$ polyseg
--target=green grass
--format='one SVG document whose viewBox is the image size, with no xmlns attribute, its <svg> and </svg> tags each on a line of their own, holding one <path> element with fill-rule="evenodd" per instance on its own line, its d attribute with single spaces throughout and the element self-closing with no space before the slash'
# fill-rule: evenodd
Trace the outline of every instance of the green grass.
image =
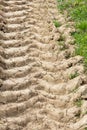
<svg viewBox="0 0 87 130">
<path fill-rule="evenodd" d="M 80 55 L 84 57 L 84 63 L 86 64 L 84 64 L 87 69 L 87 0 L 57 0 L 58 4 L 58 10 L 59 8 L 62 13 L 65 9 L 68 13 L 69 18 L 70 17 L 72 21 L 75 21 L 76 25 L 75 23 L 76 32 L 74 33 L 72 33 L 72 35 L 75 39 L 76 49 L 75 53 L 76 55 Z"/>
<path fill-rule="evenodd" d="M 87 126 L 86 128 L 83 130 L 87 130 Z"/>
<path fill-rule="evenodd" d="M 77 23 L 77 28 L 81 29 L 79 30 L 85 32 L 87 31 L 87 21 L 85 20 Z"/>
<path fill-rule="evenodd" d="M 53 21 L 53 22 L 56 28 L 60 27 L 62 25 L 56 20 Z"/>
</svg>

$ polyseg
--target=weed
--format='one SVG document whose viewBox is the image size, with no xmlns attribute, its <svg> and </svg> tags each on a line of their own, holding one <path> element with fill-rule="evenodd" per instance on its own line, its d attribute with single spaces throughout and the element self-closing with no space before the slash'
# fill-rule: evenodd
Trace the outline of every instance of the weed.
<svg viewBox="0 0 87 130">
<path fill-rule="evenodd" d="M 83 102 L 82 99 L 79 99 L 75 101 L 75 105 L 78 107 L 81 107 Z"/>
<path fill-rule="evenodd" d="M 53 21 L 53 22 L 56 28 L 60 27 L 62 25 L 56 20 Z"/>
<path fill-rule="evenodd" d="M 74 72 L 76 73 L 70 74 L 69 79 L 73 79 L 79 75 L 77 71 Z"/>
</svg>

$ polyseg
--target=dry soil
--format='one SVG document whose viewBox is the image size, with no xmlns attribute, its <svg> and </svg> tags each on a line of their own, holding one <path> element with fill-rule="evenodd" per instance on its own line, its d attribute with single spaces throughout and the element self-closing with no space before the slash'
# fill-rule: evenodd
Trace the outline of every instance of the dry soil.
<svg viewBox="0 0 87 130">
<path fill-rule="evenodd" d="M 58 12 L 56 0 L 1 0 L 0 3 L 0 65 L 0 130 L 84 130 L 87 126 L 87 86 L 86 77 L 84 73 L 83 58 L 79 56 L 74 55 L 75 46 L 73 44 L 74 40 L 71 36 L 71 32 L 75 31 L 74 30 L 73 25 L 66 16 L 61 14 Z M 56 19 L 61 25 L 60 27 L 56 28 L 53 23 Z"/>
</svg>

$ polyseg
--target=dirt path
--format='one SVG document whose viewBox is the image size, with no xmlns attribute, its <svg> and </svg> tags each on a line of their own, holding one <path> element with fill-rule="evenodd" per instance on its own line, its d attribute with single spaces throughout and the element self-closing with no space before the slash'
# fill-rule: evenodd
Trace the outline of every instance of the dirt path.
<svg viewBox="0 0 87 130">
<path fill-rule="evenodd" d="M 55 0 L 2 0 L 0 3 L 2 10 L 0 13 L 0 29 L 1 27 L 0 37 L 1 41 L 0 42 L 0 79 L 1 77 L 0 84 L 0 130 L 84 130 L 87 124 L 87 115 L 85 115 L 87 111 L 87 91 L 86 78 L 84 74 L 83 75 L 84 71 L 82 63 L 82 57 L 78 56 L 72 57 L 74 46 L 70 44 L 73 40 L 70 35 L 70 32 L 73 31 L 73 28 L 66 25 L 71 25 L 66 18 L 57 12 L 56 4 Z M 57 30 L 54 26 L 53 22 L 56 18 L 61 24 L 61 28 L 60 26 Z M 58 45 L 64 43 L 62 46 Z"/>
</svg>

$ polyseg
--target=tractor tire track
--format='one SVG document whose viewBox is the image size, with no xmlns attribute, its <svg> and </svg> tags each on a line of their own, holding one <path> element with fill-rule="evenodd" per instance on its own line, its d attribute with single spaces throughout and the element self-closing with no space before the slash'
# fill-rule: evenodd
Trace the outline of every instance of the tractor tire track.
<svg viewBox="0 0 87 130">
<path fill-rule="evenodd" d="M 87 79 L 84 73 L 83 58 L 79 56 L 72 56 L 76 47 L 72 44 L 74 41 L 71 36 L 71 34 L 74 30 L 72 24 L 68 21 L 66 17 L 60 14 L 57 9 L 55 0 L 9 0 L 1 0 L 0 3 L 0 49 L 0 130 L 84 130 L 87 125 L 87 116 L 86 112 L 87 106 Z M 58 20 L 61 24 L 60 28 L 55 28 L 53 21 Z M 74 103 L 78 103 L 83 102 L 79 107 Z M 68 23 L 69 27 L 66 27 Z M 63 42 L 65 44 L 60 44 Z"/>
</svg>

